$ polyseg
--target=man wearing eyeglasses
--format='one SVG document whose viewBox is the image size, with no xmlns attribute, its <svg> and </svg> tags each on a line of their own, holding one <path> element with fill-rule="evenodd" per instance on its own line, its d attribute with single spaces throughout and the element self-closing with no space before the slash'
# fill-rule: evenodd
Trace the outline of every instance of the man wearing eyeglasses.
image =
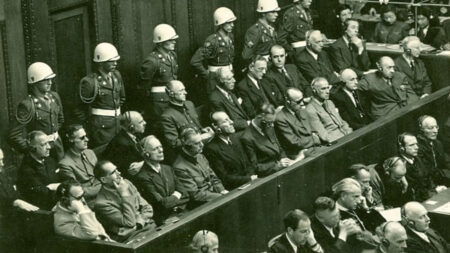
<svg viewBox="0 0 450 253">
<path fill-rule="evenodd" d="M 61 184 L 57 190 L 57 197 L 59 201 L 53 209 L 54 213 L 54 225 L 55 233 L 59 235 L 85 240 L 101 240 L 112 241 L 106 233 L 101 223 L 96 218 L 95 214 L 88 206 L 84 198 L 86 193 L 80 183 L 72 179 Z"/>
<path fill-rule="evenodd" d="M 305 108 L 303 93 L 296 88 L 288 88 L 286 92 L 286 100 L 285 105 L 281 111 L 276 115 L 275 122 L 275 130 L 281 145 L 290 159 L 294 159 L 298 155 L 300 151 L 308 149 L 321 144 L 320 138 L 317 133 L 313 131 L 309 122 L 307 119 Z"/>
<path fill-rule="evenodd" d="M 123 178 L 115 165 L 108 161 L 99 161 L 94 170 L 95 177 L 103 184 L 97 196 L 95 203 L 95 211 L 105 228 L 114 240 L 121 242 L 126 242 L 131 240 L 137 235 L 154 229 L 155 225 L 153 218 L 153 208 L 140 194 L 134 185 L 129 181 Z"/>
<path fill-rule="evenodd" d="M 69 179 L 77 180 L 81 185 L 85 194 L 85 199 L 92 208 L 93 206 L 95 198 L 101 186 L 100 182 L 94 177 L 94 168 L 97 162 L 97 158 L 94 152 L 90 149 L 88 149 L 88 145 L 89 139 L 82 125 L 74 124 L 68 127 L 66 135 L 69 145 L 64 157 L 59 163 L 59 176 L 62 182 Z"/>
</svg>

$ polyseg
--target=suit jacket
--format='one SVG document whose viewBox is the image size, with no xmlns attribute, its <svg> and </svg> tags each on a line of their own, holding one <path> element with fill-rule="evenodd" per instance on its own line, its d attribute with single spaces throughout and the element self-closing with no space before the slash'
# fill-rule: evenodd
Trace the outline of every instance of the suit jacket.
<svg viewBox="0 0 450 253">
<path fill-rule="evenodd" d="M 447 245 L 447 243 L 443 237 L 437 232 L 430 228 L 425 232 L 429 239 L 431 243 L 429 243 L 424 240 L 408 227 L 406 227 L 408 237 L 407 242 L 408 248 L 407 246 L 406 252 L 411 253 L 446 253 L 450 250 Z"/>
<path fill-rule="evenodd" d="M 250 163 L 256 166 L 256 172 L 258 176 L 266 176 L 272 174 L 280 169 L 277 163 L 280 159 L 286 157 L 285 151 L 283 149 L 280 145 L 272 128 L 269 132 L 272 132 L 270 138 L 267 134 L 261 135 L 261 133 L 254 127 L 252 123 L 244 132 L 241 138 L 241 141 Z"/>
<path fill-rule="evenodd" d="M 273 82 L 265 78 L 263 78 L 260 83 L 263 90 L 269 102 L 276 107 L 284 105 L 285 100 L 284 98 L 284 94 L 279 88 L 276 83 Z"/>
<path fill-rule="evenodd" d="M 244 150 L 237 135 L 235 134 L 230 137 L 231 145 L 225 143 L 217 134 L 214 139 L 206 145 L 204 153 L 210 162 L 212 168 L 222 181 L 225 187 L 230 190 L 242 185 L 250 181 L 251 177 L 254 173 L 254 169 L 252 165 L 248 160 L 244 153 Z"/>
<path fill-rule="evenodd" d="M 418 100 L 417 96 L 409 84 L 406 75 L 400 72 L 395 72 L 391 80 L 392 86 L 389 85 L 382 76 L 380 72 L 376 72 L 365 75 L 361 80 L 359 84 L 359 87 L 364 97 L 370 105 L 370 109 L 369 110 L 373 119 L 377 119 L 408 105 Z"/>
<path fill-rule="evenodd" d="M 358 50 L 356 46 L 350 42 L 347 44 L 342 36 L 341 38 L 338 39 L 331 45 L 330 56 L 332 62 L 335 70 L 339 73 L 343 70 L 349 68 L 355 71 L 359 78 L 365 73 L 363 72 L 370 68 L 370 60 L 366 49 L 363 50 L 362 54 L 358 55 Z"/>
<path fill-rule="evenodd" d="M 331 99 L 339 110 L 339 114 L 341 115 L 342 119 L 348 123 L 352 129 L 358 129 L 370 123 L 371 120 L 363 105 L 365 101 L 361 101 L 362 96 L 360 96 L 359 91 L 356 91 L 356 95 L 355 99 L 357 102 L 356 107 L 349 95 L 345 91 L 343 86 L 341 86 L 333 93 L 329 95 Z"/>
<path fill-rule="evenodd" d="M 376 26 L 373 35 L 373 41 L 379 43 L 398 44 L 401 40 L 407 36 L 408 36 L 409 25 L 405 23 L 400 21 L 396 21 L 395 23 L 391 25 L 387 25 L 380 21 Z"/>
<path fill-rule="evenodd" d="M 402 55 L 395 58 L 395 65 L 397 70 L 403 73 L 407 76 L 409 84 L 414 91 L 419 97 L 426 93 L 427 94 L 432 94 L 432 83 L 428 75 L 424 62 L 418 58 L 414 59 L 414 71 L 410 66 L 410 65 Z"/>
<path fill-rule="evenodd" d="M 279 69 L 274 66 L 276 65 L 271 65 L 264 76 L 264 79 L 271 83 L 275 84 L 281 92 L 281 94 L 285 94 L 286 90 L 290 87 L 294 87 L 299 89 L 303 92 L 305 97 L 312 95 L 312 91 L 310 86 L 308 82 L 294 64 L 286 64 L 285 67 L 288 76 L 282 73 Z"/>
<path fill-rule="evenodd" d="M 334 74 L 334 70 L 331 62 L 326 52 L 322 50 L 318 55 L 318 60 L 314 59 L 314 57 L 310 54 L 306 48 L 296 52 L 294 56 L 295 63 L 302 73 L 308 82 L 309 84 L 315 77 L 325 77 L 328 81 L 332 85 L 336 84 L 340 82 L 339 78 Z"/>
<path fill-rule="evenodd" d="M 321 140 L 325 142 L 332 142 L 352 132 L 352 128 L 350 128 L 347 122 L 342 119 L 337 108 L 331 100 L 325 100 L 324 104 L 327 109 L 327 112 L 317 99 L 313 98 L 309 104 L 306 107 L 307 116 L 313 130 L 317 132 Z"/>
<path fill-rule="evenodd" d="M 161 168 L 159 174 L 147 163 L 144 164 L 139 173 L 134 178 L 135 184 L 144 199 L 148 201 L 151 204 L 155 211 L 154 219 L 157 224 L 161 224 L 164 220 L 174 213 L 174 208 L 177 207 L 182 206 L 188 202 L 189 196 L 179 181 L 171 167 L 167 165 L 161 164 Z M 180 199 L 172 195 L 176 190 L 183 195 Z"/>
<path fill-rule="evenodd" d="M 209 96 L 209 100 L 211 107 L 211 112 L 219 111 L 223 111 L 227 113 L 231 120 L 233 120 L 234 126 L 237 131 L 243 130 L 248 126 L 247 122 L 251 119 L 246 113 L 235 95 L 231 92 L 228 93 L 233 101 L 232 103 L 218 88 L 215 88 Z"/>
<path fill-rule="evenodd" d="M 189 195 L 191 200 L 197 202 L 197 204 L 203 203 L 214 199 L 221 196 L 221 192 L 225 189 L 222 184 L 221 180 L 219 179 L 211 168 L 207 159 L 203 154 L 199 154 L 195 157 L 191 157 L 182 150 L 173 164 L 174 171 L 176 176 L 183 187 Z"/>
<path fill-rule="evenodd" d="M 81 156 L 74 153 L 72 149 L 67 150 L 63 159 L 59 163 L 59 169 L 60 167 L 59 176 L 62 182 L 69 179 L 74 179 L 81 183 L 82 186 L 85 193 L 85 197 L 88 201 L 91 199 L 95 199 L 96 196 L 101 187 L 101 183 L 94 176 L 94 168 L 97 162 L 97 158 L 95 154 L 92 150 L 88 149 L 84 150 Z M 80 157 L 83 156 L 84 158 Z"/>
<path fill-rule="evenodd" d="M 111 141 L 108 145 L 103 153 L 104 159 L 108 160 L 115 164 L 119 170 L 126 178 L 130 178 L 128 171 L 130 164 L 134 162 L 138 162 L 143 160 L 140 150 L 140 145 L 132 139 L 132 138 L 126 131 L 122 129 Z M 139 141 L 138 139 L 135 141 Z"/>
<path fill-rule="evenodd" d="M 83 240 L 94 240 L 99 239 L 100 236 L 104 237 L 109 238 L 104 229 L 102 225 L 96 218 L 95 213 L 91 211 L 80 214 L 67 209 L 68 208 L 63 207 L 58 203 L 53 210 L 54 212 L 54 229 L 56 234 L 58 235 L 75 238 Z"/>
<path fill-rule="evenodd" d="M 289 242 L 286 234 L 284 234 L 278 238 L 270 248 L 269 251 L 271 253 L 312 253 L 315 251 L 313 251 L 307 246 L 302 247 L 300 246 L 298 247 L 296 252 L 294 252 L 293 248 Z"/>
<path fill-rule="evenodd" d="M 310 218 L 311 224 L 311 228 L 317 241 L 321 246 L 324 252 L 331 253 L 345 253 L 352 252 L 351 246 L 344 241 L 338 238 L 339 232 L 338 228 L 333 229 L 334 235 L 333 237 L 322 223 L 314 215 Z"/>
<path fill-rule="evenodd" d="M 443 184 L 448 185 L 449 181 L 448 176 L 449 166 L 447 163 L 447 155 L 444 150 L 443 144 L 438 139 L 431 141 L 425 137 L 422 133 L 417 135 L 418 145 L 419 145 L 418 158 L 421 162 L 423 164 L 424 168 L 428 168 L 432 175 L 433 181 L 438 184 Z"/>
<path fill-rule="evenodd" d="M 58 183 L 59 179 L 57 175 L 58 171 L 58 167 L 57 164 L 52 157 L 45 158 L 43 163 L 40 163 L 33 158 L 30 154 L 27 154 L 22 161 L 22 163 L 19 169 L 17 186 L 21 194 L 25 200 L 42 209 L 49 210 L 53 207 L 56 202 L 55 199 L 55 192 L 48 189 L 46 185 L 53 183 Z"/>
<path fill-rule="evenodd" d="M 14 209 L 13 207 L 13 203 L 15 200 L 20 198 L 20 195 L 15 186 L 11 177 L 6 173 L 5 169 L 3 169 L 0 173 L 0 203 L 2 203 L 0 206 L 0 218 L 1 216 L 5 217 L 9 214 L 13 214 Z"/>
<path fill-rule="evenodd" d="M 282 147 L 285 151 L 288 157 L 292 159 L 298 154 L 300 150 L 311 147 L 320 145 L 321 143 L 318 135 L 312 133 L 313 131 L 309 121 L 308 120 L 305 110 L 301 110 L 293 114 L 284 106 L 281 111 L 277 113 L 275 121 L 275 128 L 277 135 L 279 141 Z"/>
<path fill-rule="evenodd" d="M 428 30 L 427 34 L 424 36 L 420 29 L 418 32 L 418 36 L 421 41 L 425 44 L 427 44 L 439 49 L 445 44 L 448 42 L 446 36 L 445 32 L 442 27 L 438 26 L 434 26 L 436 27 L 429 27 Z"/>
<path fill-rule="evenodd" d="M 434 192 L 435 182 L 433 181 L 431 172 L 425 167 L 423 163 L 420 159 L 416 158 L 412 164 L 405 160 L 407 172 L 405 176 L 408 182 L 409 186 L 413 192 L 414 196 L 414 200 L 421 202 L 429 199 Z"/>
<path fill-rule="evenodd" d="M 126 197 L 121 197 L 117 190 L 107 187 L 103 185 L 97 196 L 95 204 L 95 212 L 103 225 L 110 235 L 119 236 L 126 236 L 137 230 L 137 225 L 144 225 L 143 222 L 150 223 L 153 216 L 153 209 L 144 198 L 143 199 L 135 186 L 128 180 L 124 179 L 129 186 L 130 196 Z"/>
<path fill-rule="evenodd" d="M 254 118 L 256 115 L 257 108 L 262 104 L 269 101 L 262 86 L 261 80 L 258 83 L 259 89 L 254 85 L 251 79 L 246 75 L 238 84 L 236 88 L 237 94 L 241 97 L 242 101 L 242 107 L 246 113 L 250 118 Z"/>
<path fill-rule="evenodd" d="M 403 185 L 402 183 L 392 179 L 387 176 L 386 175 L 383 179 L 383 183 L 385 191 L 382 197 L 384 197 L 382 201 L 385 207 L 388 208 L 392 208 L 401 207 L 405 204 L 410 201 L 413 201 L 413 196 L 412 191 L 410 186 L 408 186 L 407 190 L 403 194 Z"/>
</svg>

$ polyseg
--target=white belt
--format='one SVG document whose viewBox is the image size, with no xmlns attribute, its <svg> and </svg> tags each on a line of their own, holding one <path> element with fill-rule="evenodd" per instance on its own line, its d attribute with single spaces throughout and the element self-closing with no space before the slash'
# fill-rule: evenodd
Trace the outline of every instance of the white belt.
<svg viewBox="0 0 450 253">
<path fill-rule="evenodd" d="M 55 132 L 55 133 L 47 135 L 48 136 L 48 140 L 50 141 L 54 141 L 53 142 L 57 140 L 59 137 L 59 136 L 58 132 Z"/>
<path fill-rule="evenodd" d="M 91 114 L 101 116 L 117 116 L 121 114 L 120 108 L 119 108 L 115 110 L 106 109 L 92 108 L 91 110 Z"/>
<path fill-rule="evenodd" d="M 151 88 L 151 92 L 154 93 L 165 93 L 165 91 L 166 87 L 164 86 L 155 86 Z"/>
<path fill-rule="evenodd" d="M 226 69 L 233 70 L 233 66 L 230 64 L 231 65 L 219 66 L 208 66 L 208 71 L 211 72 L 216 72 L 220 69 Z"/>
<path fill-rule="evenodd" d="M 306 41 L 299 41 L 291 43 L 291 46 L 294 48 L 301 48 L 306 47 Z"/>
</svg>

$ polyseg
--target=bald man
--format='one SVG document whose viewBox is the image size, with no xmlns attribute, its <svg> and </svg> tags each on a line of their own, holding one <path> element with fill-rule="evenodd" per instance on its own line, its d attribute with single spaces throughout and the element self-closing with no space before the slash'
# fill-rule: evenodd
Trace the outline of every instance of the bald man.
<svg viewBox="0 0 450 253">
<path fill-rule="evenodd" d="M 329 99 L 331 87 L 326 79 L 321 77 L 313 79 L 312 83 L 313 97 L 310 102 L 306 107 L 307 116 L 313 131 L 317 132 L 320 138 L 323 143 L 331 143 L 344 136 L 351 133 L 353 131 L 346 121 L 342 119 L 337 108 L 335 106 L 333 102 Z"/>
<path fill-rule="evenodd" d="M 280 144 L 283 148 L 290 159 L 294 159 L 298 155 L 300 151 L 313 148 L 313 147 L 322 145 L 318 134 L 314 132 L 307 117 L 306 113 L 303 93 L 298 88 L 288 88 L 286 92 L 286 100 L 285 105 L 282 110 L 277 113 L 275 120 L 275 128 Z"/>
<path fill-rule="evenodd" d="M 365 75 L 360 82 L 359 88 L 370 105 L 369 109 L 372 118 L 376 120 L 400 109 L 418 100 L 417 96 L 409 84 L 407 77 L 402 73 L 395 70 L 395 64 L 391 57 L 386 56 L 382 56 L 377 63 L 378 71 Z"/>
<path fill-rule="evenodd" d="M 142 137 L 146 129 L 146 122 L 140 113 L 135 111 L 128 111 L 120 116 L 120 121 L 121 129 L 117 135 L 113 138 L 106 148 L 102 156 L 102 159 L 108 160 L 115 164 L 125 178 L 129 179 L 139 171 L 137 163 L 142 161 L 141 152 L 138 143 Z"/>
<path fill-rule="evenodd" d="M 404 227 L 398 222 L 392 221 L 388 221 L 390 222 L 386 222 L 379 227 L 380 233 L 381 243 L 376 250 L 370 251 L 366 253 L 372 252 L 375 253 L 402 253 L 406 252 L 407 248 L 407 233 Z"/>
<path fill-rule="evenodd" d="M 306 47 L 302 50 L 296 52 L 294 56 L 295 60 L 295 63 L 304 75 L 307 81 L 310 82 L 317 77 L 323 77 L 327 79 L 330 84 L 334 85 L 340 82 L 339 78 L 337 73 L 335 73 L 331 62 L 327 54 L 323 49 L 324 45 L 324 37 L 322 33 L 317 30 L 313 30 L 315 31 L 308 32 L 306 37 L 307 39 L 307 43 Z"/>
<path fill-rule="evenodd" d="M 161 125 L 164 138 L 163 144 L 166 148 L 166 158 L 169 163 L 173 161 L 175 153 L 182 147 L 181 140 L 179 136 L 183 129 L 188 128 L 192 128 L 199 132 L 205 133 L 201 135 L 203 141 L 209 141 L 214 135 L 213 130 L 209 127 L 203 128 L 200 123 L 199 117 L 196 111 L 194 104 L 190 101 L 186 99 L 187 93 L 184 85 L 181 81 L 173 80 L 168 83 L 166 90 L 170 100 L 168 108 L 165 109 L 161 117 Z"/>
<path fill-rule="evenodd" d="M 408 36 L 403 40 L 401 44 L 404 51 L 402 55 L 397 57 L 395 60 L 396 70 L 404 73 L 407 77 L 410 85 L 418 97 L 419 95 L 421 98 L 432 93 L 432 83 L 428 75 L 427 70 L 423 61 L 419 57 L 421 51 L 420 47 L 421 43 L 418 37 L 412 36 Z"/>
<path fill-rule="evenodd" d="M 429 227 L 430 223 L 430 219 L 427 211 L 423 205 L 418 202 L 407 202 L 402 208 L 402 221 L 406 226 L 407 233 L 408 237 L 407 242 L 408 247 L 406 252 L 411 253 L 446 253 L 450 250 L 447 245 L 447 243 L 443 237 L 437 232 Z"/>
<path fill-rule="evenodd" d="M 438 184 L 442 184 L 448 186 L 450 185 L 450 169 L 448 164 L 446 161 L 446 156 L 443 145 L 439 139 L 437 138 L 439 130 L 439 126 L 435 118 L 431 116 L 427 115 L 422 115 L 418 120 L 419 133 L 417 136 L 418 145 L 419 149 L 418 153 L 418 157 L 424 165 L 424 168 L 428 168 L 432 174 L 433 181 Z"/>
<path fill-rule="evenodd" d="M 331 94 L 331 99 L 339 110 L 339 112 L 343 119 L 355 130 L 360 128 L 370 123 L 371 120 L 364 106 L 363 107 L 364 102 L 358 89 L 358 78 L 356 72 L 349 68 L 342 71 L 341 75 L 342 85 L 339 86 L 334 93 Z"/>
<path fill-rule="evenodd" d="M 214 76 L 216 80 L 216 85 L 214 89 L 209 96 L 209 102 L 211 106 L 211 112 L 217 111 L 221 111 L 226 112 L 229 117 L 233 120 L 235 129 L 239 131 L 243 130 L 250 125 L 251 120 L 241 105 L 242 100 L 238 99 L 234 93 L 235 83 L 234 74 L 231 69 L 221 68 L 216 72 Z"/>
</svg>

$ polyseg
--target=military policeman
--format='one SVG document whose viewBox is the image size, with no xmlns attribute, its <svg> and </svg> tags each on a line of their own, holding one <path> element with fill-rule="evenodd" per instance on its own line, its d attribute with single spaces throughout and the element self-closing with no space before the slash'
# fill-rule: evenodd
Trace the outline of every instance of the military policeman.
<svg viewBox="0 0 450 253">
<path fill-rule="evenodd" d="M 168 105 L 169 98 L 165 92 L 165 86 L 169 81 L 177 79 L 178 70 L 177 57 L 175 50 L 176 40 L 179 37 L 173 27 L 167 24 L 159 24 L 154 28 L 153 35 L 153 41 L 156 45 L 153 51 L 142 63 L 140 71 L 141 85 L 145 92 L 147 103 L 144 103 L 145 117 L 148 122 L 158 120 L 163 111 Z"/>
<path fill-rule="evenodd" d="M 273 26 L 278 16 L 278 12 L 280 9 L 277 0 L 259 0 L 256 11 L 260 13 L 260 17 L 257 23 L 250 27 L 245 34 L 245 38 L 244 47 L 242 52 L 242 56 L 244 60 L 249 61 L 257 55 L 261 55 L 268 59 L 271 47 L 277 43 L 277 34 Z"/>
<path fill-rule="evenodd" d="M 9 143 L 13 148 L 22 153 L 26 153 L 30 150 L 26 140 L 28 133 L 38 129 L 48 135 L 52 148 L 51 156 L 56 159 L 60 159 L 64 156 L 64 152 L 62 142 L 58 132 L 64 122 L 63 109 L 60 97 L 57 93 L 51 90 L 53 79 L 56 75 L 48 65 L 42 62 L 35 62 L 29 66 L 27 73 L 29 88 L 29 93 L 27 97 L 19 103 L 16 112 L 16 116 L 8 137 Z"/>
<path fill-rule="evenodd" d="M 280 26 L 279 35 L 279 39 L 281 44 L 290 52 L 294 48 L 304 47 L 305 45 L 306 32 L 313 29 L 313 20 L 310 13 L 310 7 L 313 0 L 293 0 L 294 5 L 290 8 L 284 13 L 282 22 Z"/>
<path fill-rule="evenodd" d="M 207 37 L 203 46 L 198 49 L 191 60 L 191 65 L 200 73 L 202 77 L 207 78 L 209 72 L 215 72 L 219 69 L 224 68 L 232 69 L 232 66 L 234 58 L 234 39 L 232 34 L 236 17 L 232 11 L 225 7 L 221 7 L 216 9 L 213 16 L 214 18 L 214 24 L 217 28 L 217 31 L 213 34 Z M 204 66 L 205 62 L 208 67 L 207 70 Z"/>
<path fill-rule="evenodd" d="M 123 81 L 120 73 L 117 69 L 117 62 L 120 58 L 117 50 L 111 43 L 99 43 L 94 50 L 94 63 L 96 63 L 96 71 L 89 74 L 80 81 L 80 85 L 79 94 L 81 102 L 75 113 L 80 123 L 86 123 L 88 133 L 92 148 L 99 153 L 120 130 L 119 117 L 121 113 L 121 108 L 125 101 L 125 90 Z"/>
</svg>

